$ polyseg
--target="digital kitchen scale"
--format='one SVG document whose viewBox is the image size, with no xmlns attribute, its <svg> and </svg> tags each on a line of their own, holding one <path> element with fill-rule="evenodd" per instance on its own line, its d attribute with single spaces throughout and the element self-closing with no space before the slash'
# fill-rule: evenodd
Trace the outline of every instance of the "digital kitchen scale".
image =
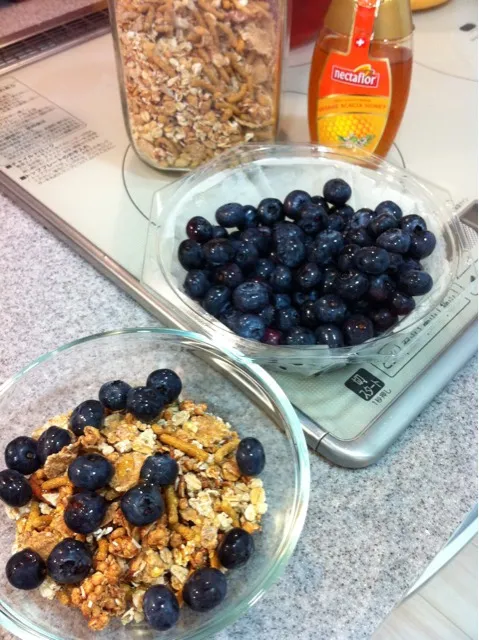
<svg viewBox="0 0 479 640">
<path fill-rule="evenodd" d="M 187 320 L 169 301 L 164 282 L 159 281 L 157 270 L 149 263 L 148 228 L 152 193 L 170 184 L 179 174 L 158 173 L 138 160 L 128 144 L 121 113 L 111 37 L 105 35 L 47 57 L 39 54 L 37 62 L 23 66 L 17 62 L 12 72 L 0 63 L 0 189 L 71 245 L 167 325 L 189 328 Z M 348 367 L 310 379 L 274 374 L 299 412 L 310 446 L 333 462 L 348 467 L 363 467 L 378 459 L 403 430 L 477 350 L 476 319 L 477 282 L 475 265 L 465 264 L 445 300 L 423 324 L 422 348 L 411 352 L 405 342 L 402 346 L 403 356 L 389 367 L 373 364 Z M 446 188 L 452 194 L 455 210 L 464 210 L 473 221 L 477 185 L 476 128 L 477 78 L 459 77 L 418 64 L 414 68 L 412 92 L 401 131 L 389 159 Z M 281 138 L 296 142 L 307 141 L 305 90 L 309 68 L 294 51 L 291 61 L 296 63 L 286 80 L 282 109 Z M 477 24 L 477 6 L 465 0 L 457 0 L 450 7 L 460 5 L 457 21 Z M 462 26 L 452 21 L 449 8 L 442 29 L 456 32 Z M 472 30 L 461 32 L 470 40 Z M 141 284 L 143 257 L 147 256 Z M 423 36 L 416 27 L 416 40 Z M 433 109 L 429 103 L 436 96 Z"/>
</svg>

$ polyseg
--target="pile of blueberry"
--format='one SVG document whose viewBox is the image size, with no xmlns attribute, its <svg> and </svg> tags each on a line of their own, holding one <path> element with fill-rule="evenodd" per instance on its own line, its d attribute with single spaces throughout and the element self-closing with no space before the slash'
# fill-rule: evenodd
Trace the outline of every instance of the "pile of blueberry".
<svg viewBox="0 0 479 640">
<path fill-rule="evenodd" d="M 431 278 L 419 261 L 433 253 L 437 240 L 420 215 L 404 216 L 400 207 L 392 201 L 381 202 L 375 209 L 363 208 L 356 211 L 347 204 L 352 192 L 348 183 L 341 179 L 332 179 L 325 183 L 322 196 L 313 196 L 301 190 L 291 191 L 283 202 L 274 198 L 263 199 L 257 207 L 235 203 L 224 204 L 216 212 L 216 227 L 199 215 L 187 222 L 186 233 L 188 237 L 178 247 L 178 259 L 187 272 L 184 284 L 185 293 L 239 336 L 272 345 L 326 345 L 332 348 L 360 344 L 391 328 L 401 316 L 408 315 L 415 307 L 414 297 L 426 294 L 434 286 Z"/>
<path fill-rule="evenodd" d="M 8 468 L 0 472 L 0 499 L 13 508 L 24 506 L 32 499 L 33 491 L 27 477 L 42 467 L 50 455 L 57 453 L 73 442 L 70 430 L 78 437 L 83 435 L 86 425 L 101 429 L 108 412 L 129 411 L 139 420 L 150 423 L 156 420 L 165 406 L 178 398 L 182 389 L 182 382 L 178 375 L 170 369 L 159 369 L 149 375 L 145 386 L 133 388 L 121 379 L 103 384 L 99 392 L 99 400 L 86 400 L 75 408 L 69 419 L 69 430 L 52 425 L 43 432 L 38 440 L 25 436 L 20 436 L 11 441 L 5 449 L 5 461 Z M 6 578 L 17 589 L 28 590 L 38 588 L 48 574 L 57 584 L 78 584 L 88 576 L 93 567 L 92 551 L 89 545 L 73 538 L 66 538 L 56 545 L 45 562 L 37 552 L 27 548 L 16 553 L 7 561 Z M 95 453 L 87 453 L 76 458 L 68 467 L 68 477 L 75 489 L 64 511 L 64 521 L 71 531 L 85 536 L 100 528 L 109 502 L 96 491 L 107 485 L 115 471 L 107 458 Z M 167 453 L 157 453 L 146 458 L 140 472 L 141 483 L 124 493 L 120 500 L 120 507 L 126 520 L 134 526 L 142 527 L 157 521 L 164 513 L 165 508 L 161 489 L 176 482 L 179 470 L 178 463 Z M 206 611 L 218 605 L 226 596 L 227 584 L 224 574 L 216 568 L 204 568 L 195 571 L 188 579 L 183 588 L 183 600 L 193 611 Z M 176 597 L 166 586 L 158 585 L 148 589 L 144 597 L 143 608 L 146 620 L 156 630 L 165 630 L 176 624 L 179 616 L 179 604 Z M 245 565 L 254 550 L 252 535 L 240 528 L 234 528 L 226 533 L 217 549 L 218 559 L 225 568 L 231 569 Z M 255 437 L 241 439 L 236 452 L 236 460 L 242 475 L 257 476 L 264 470 L 265 454 L 261 444 Z"/>
</svg>

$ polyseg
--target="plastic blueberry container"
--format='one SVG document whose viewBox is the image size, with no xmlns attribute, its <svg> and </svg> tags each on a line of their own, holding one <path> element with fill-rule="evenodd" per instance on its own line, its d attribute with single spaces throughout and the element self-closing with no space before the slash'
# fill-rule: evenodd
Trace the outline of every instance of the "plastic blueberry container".
<svg viewBox="0 0 479 640">
<path fill-rule="evenodd" d="M 465 249 L 459 222 L 452 212 L 450 196 L 446 191 L 419 178 L 410 172 L 375 156 L 363 157 L 318 146 L 305 145 L 244 145 L 231 150 L 167 188 L 159 191 L 154 196 L 150 229 L 156 236 L 156 257 L 159 268 L 172 294 L 169 300 L 183 312 L 189 327 L 205 334 L 217 344 L 235 348 L 256 362 L 275 371 L 310 375 L 355 362 L 390 361 L 395 359 L 406 336 L 415 340 L 415 330 L 443 299 L 457 273 L 459 258 Z M 405 215 L 417 213 L 425 219 L 429 229 L 435 233 L 438 243 L 433 254 L 421 262 L 434 279 L 434 286 L 428 294 L 416 298 L 416 309 L 402 319 L 388 332 L 357 346 L 332 349 L 321 345 L 304 347 L 288 346 L 272 346 L 239 337 L 184 293 L 183 284 L 186 273 L 177 258 L 178 245 L 186 238 L 185 226 L 190 217 L 200 215 L 213 222 L 217 208 L 228 201 L 255 205 L 265 197 L 283 198 L 294 189 L 302 189 L 313 195 L 321 195 L 324 183 L 333 176 L 345 179 L 352 186 L 352 197 L 349 203 L 356 209 L 363 207 L 375 208 L 380 201 L 389 200 L 397 202 Z"/>
<path fill-rule="evenodd" d="M 211 611 L 199 614 L 183 606 L 178 624 L 168 631 L 156 632 L 145 623 L 134 623 L 124 626 L 117 620 L 101 632 L 91 631 L 78 609 L 66 607 L 55 599 L 44 599 L 36 589 L 28 592 L 14 589 L 6 580 L 4 568 L 10 555 L 16 526 L 4 513 L 4 504 L 0 503 L 3 516 L 0 520 L 0 626 L 22 640 L 124 640 L 128 639 L 197 640 L 211 638 L 243 614 L 259 600 L 283 571 L 296 545 L 305 520 L 310 484 L 308 450 L 298 417 L 280 387 L 262 368 L 235 352 L 218 346 L 199 334 L 167 329 L 129 329 L 90 336 L 62 346 L 30 363 L 0 387 L 0 446 L 2 453 L 9 441 L 20 435 L 28 435 L 52 417 L 68 411 L 85 399 L 98 397 L 98 390 L 104 381 L 121 378 L 132 384 L 143 384 L 149 372 L 162 367 L 172 368 L 182 377 L 183 389 L 182 398 L 208 402 L 208 410 L 230 422 L 241 436 L 254 436 L 262 442 L 266 453 L 266 465 L 262 475 L 269 508 L 262 521 L 263 531 L 255 535 L 255 552 L 245 566 L 227 573 L 228 592 L 224 601 Z"/>
</svg>

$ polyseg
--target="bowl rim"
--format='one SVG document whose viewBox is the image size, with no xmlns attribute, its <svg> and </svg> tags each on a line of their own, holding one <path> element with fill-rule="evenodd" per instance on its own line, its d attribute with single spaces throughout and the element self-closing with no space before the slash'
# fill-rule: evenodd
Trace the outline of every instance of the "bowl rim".
<svg viewBox="0 0 479 640">
<path fill-rule="evenodd" d="M 408 170 L 373 154 L 356 157 L 342 150 L 309 143 L 276 144 L 243 144 L 225 152 L 173 184 L 172 189 L 175 196 L 185 186 L 191 189 L 201 184 L 212 170 L 216 175 L 234 172 L 238 166 L 251 166 L 262 161 L 274 161 L 288 156 L 319 161 L 335 162 L 359 167 L 366 159 L 365 169 L 377 171 L 383 178 L 396 177 L 398 184 L 405 179 L 423 194 L 424 201 L 434 205 L 443 233 L 453 249 L 450 276 L 444 290 L 431 297 L 435 305 L 425 309 L 421 314 L 408 320 L 408 316 L 402 317 L 397 325 L 362 344 L 331 349 L 325 345 L 309 345 L 299 347 L 295 345 L 270 345 L 238 336 L 216 318 L 204 311 L 197 301 L 190 299 L 177 283 L 162 257 L 166 253 L 162 250 L 171 240 L 160 232 L 173 224 L 185 194 L 165 216 L 159 210 L 162 188 L 154 194 L 152 207 L 151 220 L 157 226 L 156 261 L 166 282 L 180 304 L 184 305 L 186 311 L 193 314 L 194 320 L 209 337 L 218 332 L 222 338 L 222 345 L 230 341 L 234 341 L 233 347 L 262 362 L 305 357 L 341 361 L 353 358 L 371 359 L 379 351 L 381 360 L 396 357 L 396 353 L 381 352 L 393 340 L 412 333 L 444 298 L 457 272 L 459 257 L 461 253 L 461 235 L 455 216 L 447 215 L 452 212 L 450 195 L 445 188 L 438 186 Z M 233 167 L 231 161 L 237 161 Z M 270 154 L 254 156 L 256 154 Z"/>
<path fill-rule="evenodd" d="M 205 640 L 230 625 L 261 599 L 272 585 L 282 574 L 298 542 L 306 517 L 310 492 L 310 475 L 309 454 L 303 430 L 296 412 L 282 389 L 270 374 L 249 358 L 233 348 L 215 344 L 208 338 L 196 332 L 158 327 L 134 327 L 106 331 L 82 337 L 59 346 L 37 357 L 4 381 L 0 386 L 0 399 L 27 373 L 58 355 L 83 344 L 122 335 L 143 335 L 176 337 L 207 345 L 220 353 L 251 375 L 256 383 L 263 386 L 263 390 L 272 400 L 290 431 L 292 445 L 296 455 L 296 479 L 293 503 L 296 507 L 290 511 L 289 530 L 283 535 L 275 560 L 261 581 L 249 595 L 196 630 L 184 636 L 184 640 Z M 59 636 L 49 633 L 24 616 L 19 614 L 0 598 L 0 625 L 23 640 L 39 639 L 60 640 Z"/>
</svg>

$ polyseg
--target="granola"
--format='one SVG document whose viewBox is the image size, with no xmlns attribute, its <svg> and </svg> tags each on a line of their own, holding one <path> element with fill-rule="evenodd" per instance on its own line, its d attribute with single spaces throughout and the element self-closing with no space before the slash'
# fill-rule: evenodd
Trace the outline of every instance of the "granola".
<svg viewBox="0 0 479 640">
<path fill-rule="evenodd" d="M 122 61 L 123 85 L 129 119 L 128 126 L 136 151 L 150 164 L 164 168 L 187 169 L 197 167 L 225 149 L 243 142 L 273 141 L 276 130 L 280 84 L 281 6 L 277 0 L 116 0 L 115 17 L 118 45 Z"/>
<path fill-rule="evenodd" d="M 14 552 L 30 548 L 46 560 L 54 547 L 65 538 L 73 538 L 87 544 L 94 561 L 92 571 L 80 584 L 59 585 L 48 576 L 38 590 L 42 596 L 80 610 L 92 630 L 101 631 L 116 617 L 124 624 L 143 621 L 143 596 L 153 585 L 167 585 L 182 604 L 183 586 L 194 571 L 209 567 L 226 571 L 219 563 L 216 551 L 225 534 L 234 527 L 240 527 L 249 533 L 260 531 L 262 515 L 267 511 L 266 496 L 261 479 L 242 476 L 234 456 L 241 439 L 230 425 L 219 417 L 207 413 L 207 406 L 186 400 L 168 405 L 153 424 L 142 423 L 129 413 L 118 412 L 108 415 L 101 430 L 88 425 L 80 437 L 72 436 L 72 443 L 47 458 L 45 465 L 29 477 L 34 496 L 27 505 L 19 508 L 5 507 L 16 528 Z M 114 472 L 108 485 L 98 491 L 109 503 L 100 528 L 88 535 L 74 533 L 65 525 L 64 514 L 69 498 L 75 491 L 67 474 L 69 464 L 77 457 L 86 453 L 100 453 L 113 464 Z M 157 521 L 145 526 L 133 526 L 126 518 L 120 506 L 121 495 L 139 482 L 142 465 L 150 454 L 167 453 L 178 462 L 179 473 L 175 483 L 162 488 L 166 511 Z M 69 413 L 49 421 L 33 433 L 36 440 L 46 428 L 54 424 L 67 428 Z"/>
</svg>

